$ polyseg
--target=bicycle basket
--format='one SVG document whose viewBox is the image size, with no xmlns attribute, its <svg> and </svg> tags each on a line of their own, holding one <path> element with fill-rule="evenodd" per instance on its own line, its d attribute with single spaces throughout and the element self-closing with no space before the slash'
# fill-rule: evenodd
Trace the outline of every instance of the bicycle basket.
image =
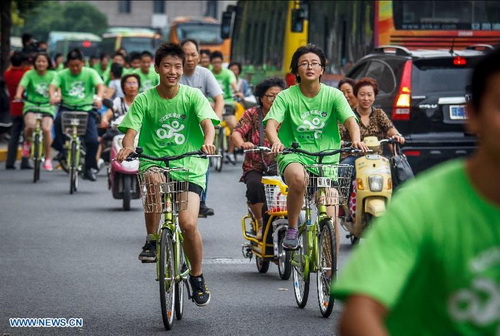
<svg viewBox="0 0 500 336">
<path fill-rule="evenodd" d="M 312 165 L 307 165 L 306 168 L 308 177 L 306 182 L 308 186 L 306 189 L 306 196 L 313 198 L 318 188 L 324 189 L 325 193 L 314 200 L 319 205 L 331 206 L 333 205 L 346 204 L 348 198 L 353 166 L 346 164 L 314 164 Z"/>
<path fill-rule="evenodd" d="M 71 135 L 73 132 L 73 126 L 76 126 L 76 131 L 78 136 L 83 136 L 86 132 L 88 116 L 88 112 L 74 111 L 63 111 L 61 118 L 62 132 L 67 135 Z"/>
<path fill-rule="evenodd" d="M 277 215 L 275 214 L 287 212 L 287 199 L 288 187 L 283 182 L 279 176 L 269 177 L 267 176 L 262 178 L 262 182 L 264 186 L 266 200 L 268 212 L 267 213 Z"/>
<path fill-rule="evenodd" d="M 145 213 L 161 213 L 169 211 L 178 212 L 186 209 L 187 205 L 187 193 L 189 184 L 188 169 L 182 167 L 178 168 L 170 168 L 152 167 L 145 171 L 138 173 L 141 197 L 143 204 Z M 172 179 L 175 175 L 176 180 Z"/>
</svg>

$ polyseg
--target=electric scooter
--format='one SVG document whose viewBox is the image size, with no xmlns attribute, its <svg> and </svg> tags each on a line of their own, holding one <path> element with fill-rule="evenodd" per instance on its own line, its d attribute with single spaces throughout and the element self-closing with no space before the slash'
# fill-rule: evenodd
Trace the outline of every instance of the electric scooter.
<svg viewBox="0 0 500 336">
<path fill-rule="evenodd" d="M 339 219 L 342 226 L 348 233 L 347 238 L 350 238 L 352 244 L 356 244 L 374 217 L 380 217 L 385 213 L 387 203 L 391 200 L 393 189 L 390 164 L 388 159 L 378 152 L 383 144 L 392 144 L 398 147 L 399 143 L 395 140 L 391 139 L 384 139 L 379 141 L 375 136 L 364 137 L 364 142 L 370 150 L 355 160 L 356 172 L 348 202 L 349 211 L 342 209 Z"/>
</svg>

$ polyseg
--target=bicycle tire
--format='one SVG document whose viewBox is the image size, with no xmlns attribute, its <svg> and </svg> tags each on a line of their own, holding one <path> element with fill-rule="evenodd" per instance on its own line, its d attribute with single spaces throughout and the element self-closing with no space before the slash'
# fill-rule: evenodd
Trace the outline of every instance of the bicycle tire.
<svg viewBox="0 0 500 336">
<path fill-rule="evenodd" d="M 180 281 L 176 282 L 175 287 L 175 313 L 177 320 L 181 320 L 183 316 L 184 304 L 184 292 L 186 285 L 186 280 L 181 278 Z M 181 245 L 180 251 L 179 266 L 179 274 L 185 271 L 187 267 L 185 260 L 184 251 Z"/>
<path fill-rule="evenodd" d="M 280 230 L 278 238 L 278 269 L 281 280 L 287 280 L 291 277 L 292 267 L 290 262 L 291 252 L 283 248 L 282 243 L 285 236 L 286 230 Z"/>
<path fill-rule="evenodd" d="M 78 170 L 76 160 L 77 162 L 77 143 L 74 141 L 71 142 L 70 155 L 70 165 L 69 169 L 70 175 L 70 194 L 72 194 L 77 191 L 78 175 Z"/>
<path fill-rule="evenodd" d="M 33 178 L 33 182 L 35 183 L 39 180 L 40 176 L 41 159 L 40 152 L 40 136 L 39 134 L 35 134 L 34 139 L 32 146 L 34 146 L 33 149 L 33 159 L 34 167 Z"/>
<path fill-rule="evenodd" d="M 132 179 L 132 175 L 124 175 L 123 178 L 123 210 L 128 211 L 130 210 L 131 197 Z"/>
<path fill-rule="evenodd" d="M 305 275 L 305 259 L 304 257 L 307 253 L 306 249 L 307 243 L 306 235 L 307 235 L 306 230 L 303 230 L 299 237 L 299 247 L 293 251 L 292 256 L 292 260 L 298 263 L 298 266 L 292 265 L 293 285 L 294 293 L 297 304 L 299 308 L 304 308 L 307 303 L 309 294 L 310 280 L 309 274 Z"/>
<path fill-rule="evenodd" d="M 335 227 L 331 219 L 326 219 L 320 225 L 320 232 L 318 241 L 319 257 L 318 263 L 317 282 L 318 302 L 322 316 L 326 318 L 330 316 L 334 306 L 334 299 L 330 294 L 330 285 L 333 279 L 335 278 L 337 270 L 337 255 L 336 242 Z"/>
<path fill-rule="evenodd" d="M 217 153 L 215 154 L 220 155 L 220 156 L 216 158 L 215 165 L 215 167 L 216 171 L 221 172 L 223 166 L 225 153 L 224 144 L 224 140 L 225 134 L 224 129 L 219 129 L 217 141 Z"/>
<path fill-rule="evenodd" d="M 161 234 L 160 247 L 160 254 L 158 260 L 159 264 L 159 276 L 160 298 L 162 318 L 166 330 L 171 330 L 174 322 L 175 300 L 175 284 L 174 253 L 172 237 L 169 230 L 163 229 Z"/>
</svg>

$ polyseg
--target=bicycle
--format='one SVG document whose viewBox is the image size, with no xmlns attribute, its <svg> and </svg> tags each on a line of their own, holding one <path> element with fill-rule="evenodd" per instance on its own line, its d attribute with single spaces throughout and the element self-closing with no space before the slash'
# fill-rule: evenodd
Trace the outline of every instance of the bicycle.
<svg viewBox="0 0 500 336">
<path fill-rule="evenodd" d="M 33 140 L 32 142 L 31 151 L 30 155 L 33 162 L 34 166 L 33 182 L 36 183 L 40 177 L 41 163 L 44 159 L 43 148 L 43 133 L 41 129 L 41 124 L 43 117 L 43 113 L 34 113 L 36 120 L 35 128 L 34 128 L 32 136 Z"/>
<path fill-rule="evenodd" d="M 225 121 L 223 120 L 219 125 L 215 127 L 216 132 L 215 137 L 215 141 L 216 151 L 217 157 L 210 158 L 210 165 L 214 167 L 216 171 L 221 172 L 224 162 L 226 152 L 228 148 L 227 138 L 230 134 L 230 130 Z"/>
<path fill-rule="evenodd" d="M 247 242 L 242 245 L 242 253 L 244 257 L 251 259 L 255 254 L 257 270 L 261 273 L 267 273 L 271 261 L 277 261 L 279 274 L 282 280 L 288 280 L 291 274 L 290 253 L 282 248 L 282 244 L 288 225 L 286 201 L 286 197 L 288 193 L 288 187 L 279 176 L 263 176 L 262 179 L 266 200 L 266 204 L 262 212 L 268 216 L 263 216 L 263 221 L 265 224 L 261 241 L 255 235 L 258 230 L 258 223 L 250 208 L 248 206 L 248 213 L 242 219 L 242 233 Z M 256 152 L 271 152 L 269 147 L 259 146 L 255 148 L 246 150 L 243 153 Z M 272 244 L 266 239 L 272 231 Z"/>
<path fill-rule="evenodd" d="M 181 320 L 183 315 L 184 301 L 184 287 L 188 289 L 188 298 L 193 300 L 187 279 L 190 269 L 190 263 L 183 249 L 183 238 L 178 219 L 178 213 L 187 208 L 187 195 L 189 183 L 188 169 L 184 167 L 173 168 L 169 167 L 169 162 L 191 156 L 197 156 L 203 158 L 212 157 L 200 151 L 195 151 L 168 157 L 154 157 L 142 154 L 142 147 L 137 147 L 136 152 L 130 155 L 128 159 L 139 158 L 165 163 L 165 168 L 156 166 L 138 174 L 141 195 L 145 213 L 164 213 L 164 218 L 156 238 L 157 246 L 156 271 L 160 289 L 160 299 L 163 323 L 167 330 L 171 330 L 174 322 L 174 312 L 177 320 Z M 176 175 L 176 180 L 171 175 Z"/>
<path fill-rule="evenodd" d="M 70 178 L 70 194 L 72 194 L 78 190 L 78 179 L 79 175 L 82 170 L 82 159 L 83 157 L 81 152 L 82 143 L 80 139 L 80 136 L 84 135 L 86 131 L 88 118 L 88 112 L 74 111 L 63 111 L 61 117 L 62 132 L 68 136 L 70 140 L 66 143 L 68 152 L 67 156 L 68 170 Z"/>
<path fill-rule="evenodd" d="M 334 300 L 330 298 L 330 282 L 335 278 L 337 270 L 337 243 L 336 239 L 337 217 L 333 218 L 327 215 L 327 207 L 346 203 L 348 195 L 352 170 L 352 166 L 347 165 L 327 163 L 323 164 L 323 158 L 345 152 L 359 152 L 359 150 L 351 148 L 343 148 L 336 150 L 329 150 L 317 152 L 309 152 L 298 148 L 298 144 L 294 143 L 291 148 L 285 148 L 281 154 L 297 153 L 317 157 L 317 163 L 305 166 L 306 174 L 306 189 L 304 206 L 305 216 L 299 216 L 299 248 L 292 251 L 291 259 L 294 293 L 297 305 L 301 308 L 305 307 L 308 301 L 310 278 L 310 273 L 317 273 L 317 288 L 320 311 L 323 317 L 329 317 L 333 309 Z M 316 205 L 316 217 L 313 223 L 312 206 L 313 201 Z"/>
</svg>

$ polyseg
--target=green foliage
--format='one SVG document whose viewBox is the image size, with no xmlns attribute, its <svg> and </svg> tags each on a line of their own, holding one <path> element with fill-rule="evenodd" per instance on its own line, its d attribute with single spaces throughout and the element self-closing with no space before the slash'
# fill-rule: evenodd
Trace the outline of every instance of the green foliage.
<svg viewBox="0 0 500 336">
<path fill-rule="evenodd" d="M 94 5 L 84 2 L 70 2 L 60 3 L 56 1 L 47 1 L 46 3 L 34 9 L 31 13 L 26 16 L 24 27 L 21 28 L 22 32 L 30 32 L 39 40 L 47 40 L 49 32 L 56 31 L 90 32 L 101 36 L 107 27 L 107 16 L 98 10 Z"/>
</svg>

